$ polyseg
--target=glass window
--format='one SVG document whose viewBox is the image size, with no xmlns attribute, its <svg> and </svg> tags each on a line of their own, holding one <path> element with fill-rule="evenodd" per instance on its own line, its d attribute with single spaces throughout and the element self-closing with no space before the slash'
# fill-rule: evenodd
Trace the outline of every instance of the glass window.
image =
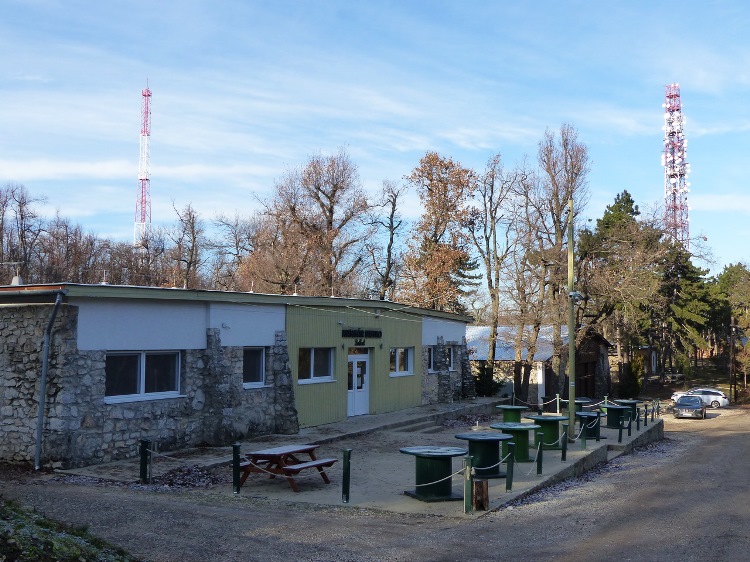
<svg viewBox="0 0 750 562">
<path fill-rule="evenodd" d="M 134 396 L 161 393 L 177 393 L 179 388 L 179 354 L 175 352 L 136 352 L 134 353 L 119 353 L 107 354 L 105 361 L 105 396 L 111 397 L 118 396 Z"/>
<path fill-rule="evenodd" d="M 243 383 L 250 385 L 263 385 L 265 382 L 265 348 L 261 347 L 250 347 L 243 350 Z"/>
<path fill-rule="evenodd" d="M 437 354 L 438 346 L 430 346 L 428 349 L 428 371 L 437 371 L 438 369 L 437 365 L 438 361 L 438 352 Z M 447 364 L 448 370 L 454 370 L 454 349 L 450 346 L 446 346 L 444 349 L 446 354 Z"/>
<path fill-rule="evenodd" d="M 390 348 L 390 369 L 392 374 L 412 374 L 412 368 L 413 348 Z"/>
<path fill-rule="evenodd" d="M 298 380 L 310 380 L 333 379 L 333 348 L 300 348 L 298 355 Z"/>
</svg>

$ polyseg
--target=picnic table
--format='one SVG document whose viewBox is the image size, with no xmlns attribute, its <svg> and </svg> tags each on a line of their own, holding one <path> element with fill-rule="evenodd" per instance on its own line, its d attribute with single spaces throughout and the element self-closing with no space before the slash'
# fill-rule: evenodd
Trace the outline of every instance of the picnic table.
<svg viewBox="0 0 750 562">
<path fill-rule="evenodd" d="M 329 484 L 330 480 L 326 474 L 324 469 L 333 465 L 338 460 L 333 458 L 317 459 L 314 451 L 319 445 L 302 444 L 283 446 L 245 453 L 246 460 L 240 462 L 241 478 L 239 484 L 240 488 L 251 473 L 260 473 L 269 474 L 271 480 L 278 475 L 285 478 L 294 492 L 299 492 L 295 478 L 301 471 L 313 468 L 317 469 L 325 483 Z"/>
<path fill-rule="evenodd" d="M 635 399 L 616 399 L 615 402 L 616 404 L 624 406 L 628 406 L 630 409 L 630 420 L 636 420 L 637 414 L 637 406 L 642 402 Z"/>
</svg>

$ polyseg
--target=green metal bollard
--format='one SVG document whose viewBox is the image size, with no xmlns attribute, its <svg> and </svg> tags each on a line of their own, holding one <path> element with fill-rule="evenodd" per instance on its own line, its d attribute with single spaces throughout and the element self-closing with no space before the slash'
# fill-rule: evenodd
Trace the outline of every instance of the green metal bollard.
<svg viewBox="0 0 750 562">
<path fill-rule="evenodd" d="M 632 428 L 632 413 L 630 412 L 626 412 L 628 424 L 627 425 L 627 433 L 628 437 L 630 437 L 632 433 L 631 434 Z"/>
<path fill-rule="evenodd" d="M 618 433 L 618 443 L 622 443 L 623 432 L 624 426 L 624 420 L 620 418 L 619 422 Z"/>
<path fill-rule="evenodd" d="M 150 460 L 151 441 L 147 439 L 142 439 L 140 442 L 140 482 L 143 484 L 149 484 L 150 480 L 148 472 L 148 468 Z"/>
<path fill-rule="evenodd" d="M 515 460 L 515 443 L 511 442 L 508 442 L 507 447 L 508 455 L 509 455 L 507 464 L 506 473 L 506 492 L 512 492 L 512 487 L 513 475 Z"/>
<path fill-rule="evenodd" d="M 640 414 L 641 410 L 640 408 L 636 408 L 636 430 L 639 431 L 640 431 Z"/>
<path fill-rule="evenodd" d="M 644 428 L 647 427 L 648 423 L 648 404 L 644 405 Z"/>
<path fill-rule="evenodd" d="M 343 461 L 342 465 L 343 469 L 342 480 L 342 503 L 349 503 L 350 489 L 350 461 L 352 449 L 343 449 Z"/>
<path fill-rule="evenodd" d="M 473 461 L 473 457 L 467 454 L 464 458 L 463 469 L 464 467 L 464 513 L 470 514 L 473 510 L 472 499 L 472 489 L 473 477 L 472 473 Z"/>
<path fill-rule="evenodd" d="M 556 413 L 559 414 L 560 414 L 561 410 L 560 399 L 560 395 L 558 394 L 560 393 L 556 394 Z"/>
<path fill-rule="evenodd" d="M 656 411 L 657 417 L 661 417 L 661 410 L 660 399 L 658 399 L 656 404 L 656 408 L 657 412 Z"/>
<path fill-rule="evenodd" d="M 597 410 L 596 429 L 596 442 L 600 442 L 601 438 L 600 432 L 601 430 L 601 412 Z"/>
<path fill-rule="evenodd" d="M 543 465 L 543 446 L 544 432 L 537 432 L 538 447 L 537 460 L 537 475 L 540 476 L 542 475 Z"/>
<path fill-rule="evenodd" d="M 587 444 L 587 433 L 588 429 L 585 425 L 585 419 L 584 422 L 582 426 L 582 431 L 580 432 L 581 450 L 586 450 Z"/>
<path fill-rule="evenodd" d="M 651 421 L 654 422 L 655 420 L 655 414 L 656 408 L 652 403 L 651 416 Z"/>
<path fill-rule="evenodd" d="M 562 423 L 563 430 L 563 434 L 561 446 L 562 451 L 561 452 L 561 462 L 566 462 L 567 450 L 568 443 L 569 437 L 568 433 L 569 423 Z"/>
<path fill-rule="evenodd" d="M 233 456 L 232 466 L 233 482 L 233 492 L 238 495 L 240 491 L 240 444 L 235 442 L 232 446 Z"/>
</svg>

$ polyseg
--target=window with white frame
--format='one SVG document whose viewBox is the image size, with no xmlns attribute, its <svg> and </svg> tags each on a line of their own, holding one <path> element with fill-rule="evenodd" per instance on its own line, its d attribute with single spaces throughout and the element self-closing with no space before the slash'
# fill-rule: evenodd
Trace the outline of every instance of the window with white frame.
<svg viewBox="0 0 750 562">
<path fill-rule="evenodd" d="M 333 348 L 300 348 L 298 354 L 298 378 L 299 382 L 320 382 L 333 380 Z"/>
<path fill-rule="evenodd" d="M 105 362 L 105 397 L 120 399 L 136 399 L 167 397 L 176 396 L 179 391 L 180 358 L 178 352 L 159 352 L 126 352 L 108 353 Z"/>
<path fill-rule="evenodd" d="M 399 376 L 404 375 L 409 375 L 413 374 L 413 360 L 414 348 L 399 347 L 390 349 L 390 371 L 391 375 Z"/>
<path fill-rule="evenodd" d="M 433 372 L 437 371 L 438 353 L 438 346 L 431 346 L 427 348 L 428 358 L 428 371 Z M 450 346 L 445 346 L 444 349 L 446 354 L 448 371 L 454 370 L 454 349 Z"/>
<path fill-rule="evenodd" d="M 243 349 L 243 386 L 248 387 L 264 386 L 265 382 L 265 359 L 266 347 L 247 347 Z"/>
</svg>

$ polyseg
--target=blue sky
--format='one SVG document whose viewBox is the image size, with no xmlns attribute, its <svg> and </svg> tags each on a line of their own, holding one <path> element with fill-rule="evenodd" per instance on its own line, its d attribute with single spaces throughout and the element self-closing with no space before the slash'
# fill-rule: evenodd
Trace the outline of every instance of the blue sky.
<svg viewBox="0 0 750 562">
<path fill-rule="evenodd" d="M 47 197 L 46 213 L 59 212 L 101 236 L 132 240 L 138 170 L 141 93 L 147 81 L 152 92 L 151 169 L 152 214 L 154 224 L 174 221 L 173 202 L 179 209 L 190 203 L 208 220 L 219 214 L 250 213 L 284 173 L 303 164 L 314 153 L 331 154 L 344 146 L 359 169 L 363 185 L 374 192 L 384 180 L 401 180 L 430 149 L 478 170 L 498 151 L 511 166 L 527 155 L 533 161 L 544 131 L 568 123 L 576 127 L 591 156 L 590 201 L 583 214 L 594 219 L 626 188 L 643 209 L 661 204 L 664 188 L 661 164 L 664 86 L 680 82 L 691 175 L 691 237 L 704 236 L 713 256 L 712 273 L 749 257 L 750 198 L 747 194 L 750 121 L 750 39 L 750 11 L 745 0 L 664 2 L 502 1 L 236 1 L 0 0 L 0 184 L 21 183 L 34 195 Z"/>
</svg>

